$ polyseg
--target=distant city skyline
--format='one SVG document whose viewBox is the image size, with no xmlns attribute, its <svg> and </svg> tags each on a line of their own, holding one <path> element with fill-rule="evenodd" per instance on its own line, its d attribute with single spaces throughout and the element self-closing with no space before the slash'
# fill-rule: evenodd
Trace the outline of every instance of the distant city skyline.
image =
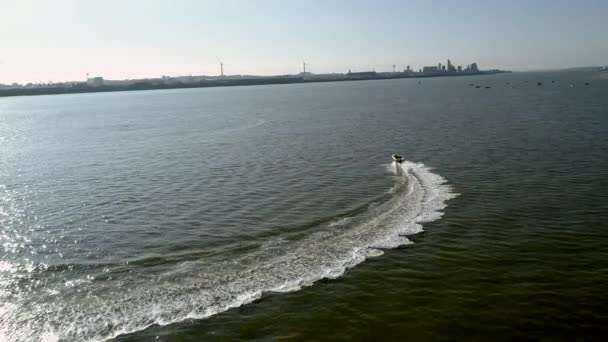
<svg viewBox="0 0 608 342">
<path fill-rule="evenodd" d="M 604 41 L 608 26 L 608 1 L 593 0 L 481 1 L 470 0 L 458 1 L 364 1 L 360 0 L 288 2 L 275 0 L 257 1 L 230 1 L 92 0 L 20 1 L 0 0 L 0 83 L 83 81 L 87 74 L 112 79 L 127 79 L 187 75 L 220 75 L 220 58 L 226 75 L 243 74 L 267 75 L 299 73 L 306 61 L 306 71 L 317 73 L 376 70 L 381 71 L 404 70 L 408 65 L 414 70 L 443 63 L 449 58 L 454 67 L 476 62 L 484 69 L 534 70 L 608 64 L 608 46 Z"/>
</svg>

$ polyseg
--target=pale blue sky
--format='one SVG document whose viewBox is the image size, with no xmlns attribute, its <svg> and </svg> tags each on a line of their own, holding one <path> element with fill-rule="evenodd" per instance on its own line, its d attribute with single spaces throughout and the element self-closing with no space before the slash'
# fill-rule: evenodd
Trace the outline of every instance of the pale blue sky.
<svg viewBox="0 0 608 342">
<path fill-rule="evenodd" d="M 400 69 L 409 64 L 416 68 L 443 62 L 449 57 L 456 66 L 478 61 L 481 68 L 499 68 L 517 70 L 541 69 L 608 64 L 608 0 L 477 0 L 447 1 L 417 0 L 411 1 L 383 0 L 305 0 L 299 1 L 261 0 L 257 1 L 149 0 L 0 0 L 0 83 L 72 80 L 83 80 L 86 73 L 114 79 L 193 74 L 219 74 L 216 55 L 224 61 L 226 74 L 279 74 L 300 72 L 302 59 L 307 61 L 311 72 L 344 72 L 350 68 L 354 70 L 390 70 L 394 62 Z"/>
</svg>

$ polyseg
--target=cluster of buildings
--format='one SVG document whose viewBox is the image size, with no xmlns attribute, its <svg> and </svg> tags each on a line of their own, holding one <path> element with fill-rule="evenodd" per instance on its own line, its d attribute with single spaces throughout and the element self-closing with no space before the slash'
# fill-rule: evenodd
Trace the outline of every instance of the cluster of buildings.
<svg viewBox="0 0 608 342">
<path fill-rule="evenodd" d="M 454 66 L 451 62 L 449 58 L 446 65 L 443 65 L 439 62 L 437 66 L 426 66 L 422 68 L 419 72 L 425 74 L 438 74 L 445 73 L 449 74 L 464 73 L 470 74 L 479 73 L 480 71 L 478 67 L 477 63 L 472 63 L 468 65 L 463 69 L 462 66 Z"/>
<path fill-rule="evenodd" d="M 352 77 L 380 75 L 388 77 L 391 75 L 396 76 L 421 76 L 442 75 L 469 74 L 467 75 L 483 73 L 479 68 L 477 63 L 472 63 L 464 67 L 453 65 L 450 59 L 447 59 L 447 64 L 438 63 L 436 66 L 425 66 L 417 71 L 413 70 L 409 65 L 402 71 L 395 71 L 395 65 L 393 65 L 393 72 L 382 72 L 378 73 L 375 71 L 369 71 L 353 72 L 349 69 L 346 75 Z"/>
<path fill-rule="evenodd" d="M 426 66 L 416 71 L 412 69 L 409 65 L 402 71 L 395 70 L 395 65 L 393 65 L 393 72 L 383 72 L 369 71 L 353 72 L 349 69 L 347 73 L 343 75 L 347 78 L 365 79 L 368 78 L 395 78 L 416 77 L 439 76 L 466 75 L 484 74 L 478 67 L 477 63 L 472 63 L 463 68 L 462 66 L 454 66 L 449 58 L 446 64 L 438 63 L 437 66 Z M 493 70 L 491 71 L 485 71 L 494 73 L 501 72 L 500 70 Z"/>
</svg>

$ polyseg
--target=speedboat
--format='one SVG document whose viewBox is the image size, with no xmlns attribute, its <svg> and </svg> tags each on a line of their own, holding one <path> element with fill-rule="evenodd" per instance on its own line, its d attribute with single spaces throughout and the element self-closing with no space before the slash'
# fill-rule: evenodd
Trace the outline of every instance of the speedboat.
<svg viewBox="0 0 608 342">
<path fill-rule="evenodd" d="M 392 158 L 395 162 L 400 163 L 404 161 L 403 156 L 402 156 L 398 154 L 394 154 L 393 153 Z"/>
</svg>

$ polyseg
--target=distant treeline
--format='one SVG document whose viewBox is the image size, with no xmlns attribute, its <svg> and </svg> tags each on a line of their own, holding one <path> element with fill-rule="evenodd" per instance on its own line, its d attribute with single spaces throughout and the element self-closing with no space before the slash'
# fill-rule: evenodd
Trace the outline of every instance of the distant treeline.
<svg viewBox="0 0 608 342">
<path fill-rule="evenodd" d="M 448 76 L 467 76 L 485 74 L 492 74 L 502 72 L 500 71 L 493 71 L 489 72 L 450 74 L 420 74 L 416 75 L 394 74 L 376 74 L 372 77 L 368 76 L 363 77 L 343 75 L 338 77 L 303 79 L 305 78 L 295 76 L 291 77 L 272 77 L 241 79 L 226 79 L 206 80 L 198 82 L 187 83 L 179 82 L 162 84 L 153 82 L 141 82 L 125 85 L 110 85 L 90 86 L 83 83 L 70 86 L 54 87 L 20 88 L 4 89 L 0 90 L 0 97 L 64 94 L 105 92 L 147 90 L 192 88 L 232 86 L 266 85 L 281 84 L 306 83 L 348 81 L 383 79 L 433 77 Z"/>
</svg>

